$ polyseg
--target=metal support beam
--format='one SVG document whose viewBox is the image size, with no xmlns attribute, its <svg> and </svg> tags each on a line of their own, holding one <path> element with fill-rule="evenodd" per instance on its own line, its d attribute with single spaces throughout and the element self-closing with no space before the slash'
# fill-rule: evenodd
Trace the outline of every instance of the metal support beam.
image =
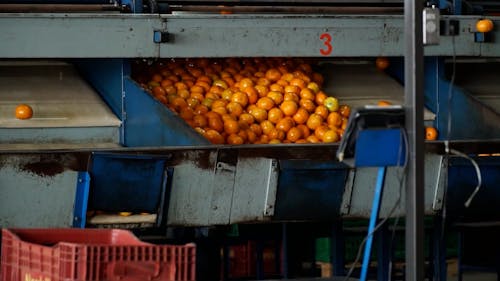
<svg viewBox="0 0 500 281">
<path fill-rule="evenodd" d="M 405 35 L 405 92 L 406 126 L 409 144 L 409 155 L 407 180 L 406 189 L 406 245 L 405 249 L 406 261 L 406 280 L 413 281 L 417 281 L 424 280 L 424 137 L 423 114 L 424 101 L 423 84 L 423 48 L 422 27 L 423 29 L 422 14 L 423 6 L 421 1 L 409 0 L 405 0 L 404 5 L 405 11 L 404 15 Z"/>
</svg>

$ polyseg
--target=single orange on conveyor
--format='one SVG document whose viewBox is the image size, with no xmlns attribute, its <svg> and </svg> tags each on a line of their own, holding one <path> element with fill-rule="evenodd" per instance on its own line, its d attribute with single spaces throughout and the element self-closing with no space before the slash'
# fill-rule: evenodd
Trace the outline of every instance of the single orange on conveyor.
<svg viewBox="0 0 500 281">
<path fill-rule="evenodd" d="M 24 104 L 19 104 L 15 109 L 15 116 L 18 120 L 19 119 L 23 120 L 32 118 L 33 114 L 33 110 L 30 105 Z"/>
<path fill-rule="evenodd" d="M 378 101 L 377 105 L 380 106 L 388 106 L 392 105 L 392 103 L 388 101 L 384 100 L 379 100 L 381 101 Z"/>
<path fill-rule="evenodd" d="M 425 139 L 428 140 L 436 140 L 438 136 L 438 130 L 433 127 L 426 127 L 425 130 Z"/>
</svg>

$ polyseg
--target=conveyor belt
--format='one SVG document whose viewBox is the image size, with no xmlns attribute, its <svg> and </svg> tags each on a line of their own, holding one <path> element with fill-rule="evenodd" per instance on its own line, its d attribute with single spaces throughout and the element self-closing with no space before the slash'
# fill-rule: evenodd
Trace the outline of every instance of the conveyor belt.
<svg viewBox="0 0 500 281">
<path fill-rule="evenodd" d="M 69 64 L 56 62 L 14 62 L 8 61 L 0 63 L 0 132 L 0 141 L 1 145 L 20 144 L 50 144 L 59 143 L 63 144 L 82 143 L 118 143 L 120 121 L 87 83 L 81 79 L 73 67 Z M 30 105 L 34 112 L 32 119 L 22 120 L 16 119 L 14 114 L 16 106 L 21 103 Z"/>
</svg>

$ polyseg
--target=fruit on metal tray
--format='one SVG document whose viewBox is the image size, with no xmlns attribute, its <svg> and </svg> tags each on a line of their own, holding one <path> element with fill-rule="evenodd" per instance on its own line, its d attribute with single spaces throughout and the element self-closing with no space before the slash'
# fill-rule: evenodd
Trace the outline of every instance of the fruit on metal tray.
<svg viewBox="0 0 500 281">
<path fill-rule="evenodd" d="M 159 62 L 151 66 L 137 65 L 142 68 L 134 78 L 159 101 L 176 113 L 198 132 L 214 144 L 230 144 L 297 143 L 338 142 L 344 132 L 350 112 L 350 106 L 341 105 L 337 99 L 325 93 L 322 89 L 324 79 L 322 75 L 313 71 L 312 64 L 300 59 L 266 58 L 241 59 L 229 58 L 227 59 L 173 59 Z"/>
<path fill-rule="evenodd" d="M 15 109 L 15 116 L 18 120 L 19 119 L 23 120 L 32 118 L 33 114 L 33 110 L 32 107 L 26 104 L 19 104 Z"/>
</svg>

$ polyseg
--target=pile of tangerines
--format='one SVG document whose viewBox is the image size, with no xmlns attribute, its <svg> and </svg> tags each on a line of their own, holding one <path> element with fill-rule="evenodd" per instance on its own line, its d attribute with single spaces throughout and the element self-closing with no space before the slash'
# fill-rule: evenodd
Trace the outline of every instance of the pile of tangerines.
<svg viewBox="0 0 500 281">
<path fill-rule="evenodd" d="M 141 84 L 159 101 L 175 112 L 199 133 L 214 144 L 232 144 L 303 143 L 335 142 L 339 141 L 346 127 L 350 111 L 349 105 L 339 105 L 337 99 L 326 94 L 322 89 L 324 79 L 322 75 L 313 71 L 311 64 L 299 59 L 259 58 L 240 59 L 231 58 L 227 59 L 176 59 L 160 62 L 149 68 L 152 72 Z"/>
</svg>

